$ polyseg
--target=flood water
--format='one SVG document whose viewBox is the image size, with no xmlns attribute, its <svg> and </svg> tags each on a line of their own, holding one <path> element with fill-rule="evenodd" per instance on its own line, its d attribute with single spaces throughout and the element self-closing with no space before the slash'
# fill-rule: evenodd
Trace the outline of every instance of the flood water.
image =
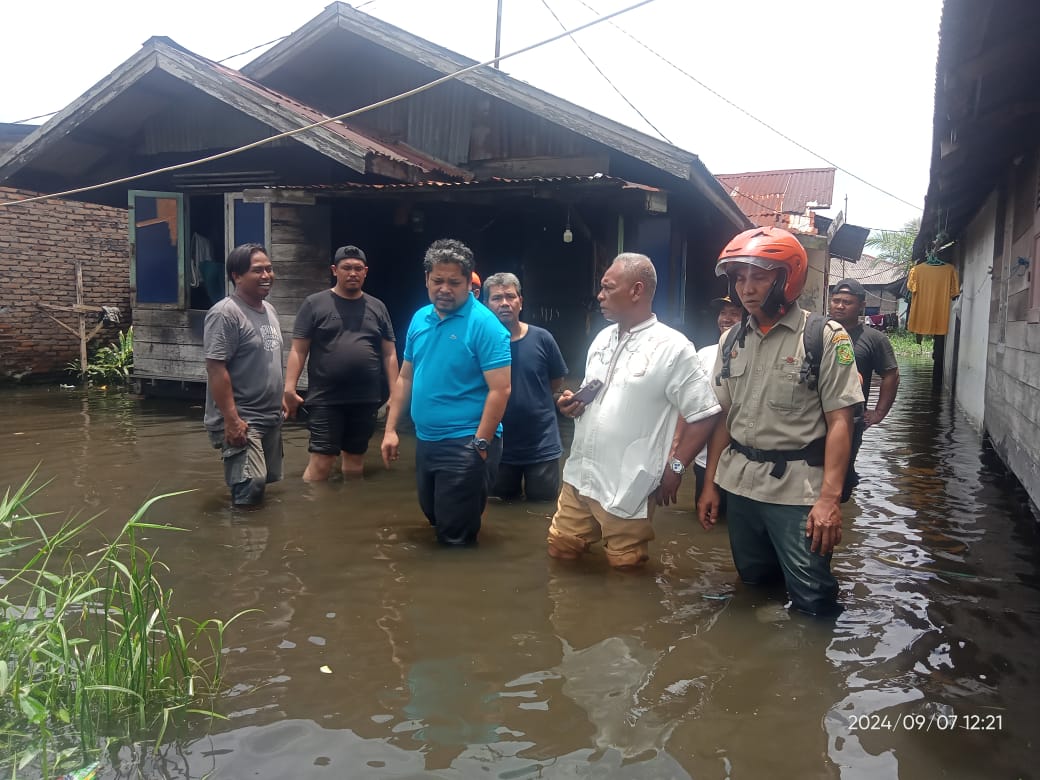
<svg viewBox="0 0 1040 780">
<path fill-rule="evenodd" d="M 161 501 L 147 519 L 187 528 L 189 533 L 155 532 L 149 540 L 172 570 L 164 583 L 174 589 L 174 613 L 201 619 L 256 609 L 233 625 L 227 637 L 229 694 L 216 704 L 227 719 L 152 758 L 123 751 L 124 768 L 105 766 L 102 778 L 126 777 L 137 758 L 145 777 L 312 778 L 1020 778 L 1037 776 L 1040 604 L 1040 539 L 1023 494 L 946 397 L 932 397 L 929 362 L 905 362 L 898 403 L 883 425 L 868 432 L 860 460 L 862 483 L 846 512 L 846 534 L 834 561 L 847 610 L 830 624 L 786 613 L 781 593 L 764 593 L 737 585 L 724 527 L 706 534 L 694 520 L 689 486 L 678 508 L 658 512 L 649 570 L 638 575 L 610 572 L 600 549 L 576 566 L 548 560 L 544 550 L 551 505 L 491 504 L 476 549 L 438 549 L 415 500 L 408 439 L 393 472 L 382 469 L 376 436 L 363 480 L 308 487 L 299 478 L 306 460 L 306 430 L 286 429 L 286 481 L 270 487 L 265 508 L 247 514 L 229 510 L 218 457 L 202 432 L 200 407 L 47 387 L 0 391 L 6 421 L 0 429 L 0 488 L 21 483 L 35 463 L 52 483 L 32 506 L 37 510 L 101 512 L 97 526 L 112 535 L 149 496 L 189 488 L 195 492 Z"/>
</svg>

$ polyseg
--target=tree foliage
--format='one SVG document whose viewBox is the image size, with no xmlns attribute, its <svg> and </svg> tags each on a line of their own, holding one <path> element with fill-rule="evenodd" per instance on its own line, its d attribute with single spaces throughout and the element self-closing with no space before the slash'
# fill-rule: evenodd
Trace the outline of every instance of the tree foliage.
<svg viewBox="0 0 1040 780">
<path fill-rule="evenodd" d="M 912 258 L 913 248 L 921 223 L 921 217 L 916 217 L 907 221 L 901 230 L 891 231 L 873 231 L 865 242 L 865 246 L 870 248 L 877 258 L 898 264 L 907 273 L 912 266 Z"/>
</svg>

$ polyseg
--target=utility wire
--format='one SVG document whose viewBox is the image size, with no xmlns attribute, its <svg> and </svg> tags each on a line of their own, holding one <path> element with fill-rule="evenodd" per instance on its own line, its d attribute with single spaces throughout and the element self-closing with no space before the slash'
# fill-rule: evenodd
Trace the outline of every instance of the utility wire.
<svg viewBox="0 0 1040 780">
<path fill-rule="evenodd" d="M 607 83 L 632 110 L 636 112 L 643 121 L 657 133 L 659 137 L 669 143 L 674 145 L 672 141 L 638 108 L 629 99 L 613 82 L 575 38 L 571 38 L 572 42 Z M 565 25 L 546 0 L 540 0 L 562 29 L 566 29 Z"/>
<path fill-rule="evenodd" d="M 221 64 L 230 60 L 244 55 L 263 47 L 277 43 L 289 37 L 287 34 L 274 39 L 265 43 L 259 44 L 241 52 L 225 57 L 216 61 Z M 52 116 L 59 111 L 54 111 L 23 119 L 16 120 L 11 124 L 20 124 L 30 122 L 34 120 Z M 364 7 L 377 2 L 377 0 L 368 0 L 356 6 L 354 10 L 359 10 Z"/>
<path fill-rule="evenodd" d="M 639 39 L 612 21 L 613 26 L 643 48 L 692 81 L 724 102 L 777 135 L 828 164 L 866 185 L 916 210 L 921 211 L 922 207 L 900 197 L 870 182 L 836 163 L 819 153 L 802 144 L 735 103 L 691 74 Z M 594 13 L 599 13 L 584 0 L 577 0 Z"/>
<path fill-rule="evenodd" d="M 476 63 L 412 89 L 357 109 L 269 137 L 229 150 L 194 160 L 157 169 L 97 184 L 15 201 L 0 202 L 0 208 L 82 193 L 130 182 L 151 176 L 182 170 L 236 155 L 335 121 L 339 121 L 392 104 L 429 90 L 441 84 L 478 69 L 541 47 L 651 3 L 656 0 L 640 0 L 631 5 L 507 54 L 497 56 L 483 62 Z"/>
<path fill-rule="evenodd" d="M 242 56 L 265 46 L 272 45 L 289 37 L 288 35 L 284 35 L 269 41 L 252 47 L 246 50 L 226 57 L 216 61 L 222 64 L 222 63 L 240 56 Z"/>
</svg>

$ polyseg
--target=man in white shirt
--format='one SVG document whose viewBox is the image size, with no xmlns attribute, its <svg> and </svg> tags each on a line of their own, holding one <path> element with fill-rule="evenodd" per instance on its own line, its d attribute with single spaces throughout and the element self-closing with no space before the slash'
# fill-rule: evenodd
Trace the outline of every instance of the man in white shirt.
<svg viewBox="0 0 1040 780">
<path fill-rule="evenodd" d="M 675 501 L 684 471 L 709 437 L 720 408 L 693 344 L 682 334 L 658 322 L 651 309 L 657 282 L 655 267 L 647 256 L 626 252 L 618 256 L 603 276 L 598 298 L 603 316 L 614 324 L 599 332 L 588 351 L 584 381 L 598 380 L 604 384 L 593 399 L 584 404 L 569 390 L 562 393 L 557 404 L 561 413 L 576 420 L 571 452 L 563 471 L 563 485 L 548 536 L 548 555 L 561 559 L 577 559 L 595 542 L 603 540 L 609 564 L 616 568 L 639 567 L 648 560 L 648 544 L 654 537 L 651 521 L 655 504 L 666 505 Z M 670 458 L 672 439 L 680 414 L 686 423 Z"/>
<path fill-rule="evenodd" d="M 734 303 L 728 295 L 713 299 L 712 303 L 719 307 L 717 323 L 721 337 L 729 328 L 740 323 L 745 313 L 739 303 Z M 695 497 L 695 504 L 699 497 L 702 489 L 707 461 L 707 445 L 698 452 L 693 465 L 696 480 Z M 699 359 L 710 377 L 715 364 L 720 342 L 715 342 L 698 350 L 697 354 Z M 720 505 L 719 512 L 724 515 L 725 509 L 725 493 L 720 491 Z"/>
</svg>

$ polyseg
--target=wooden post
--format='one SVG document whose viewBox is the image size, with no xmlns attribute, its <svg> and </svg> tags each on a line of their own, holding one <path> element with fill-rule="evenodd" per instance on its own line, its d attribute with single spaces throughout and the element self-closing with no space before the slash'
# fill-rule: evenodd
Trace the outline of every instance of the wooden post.
<svg viewBox="0 0 1040 780">
<path fill-rule="evenodd" d="M 81 381 L 83 385 L 86 385 L 87 377 L 87 342 L 85 313 L 81 310 L 78 314 L 79 335 L 80 343 Z M 84 290 L 81 258 L 76 258 L 76 305 L 80 307 L 84 305 Z"/>
</svg>

